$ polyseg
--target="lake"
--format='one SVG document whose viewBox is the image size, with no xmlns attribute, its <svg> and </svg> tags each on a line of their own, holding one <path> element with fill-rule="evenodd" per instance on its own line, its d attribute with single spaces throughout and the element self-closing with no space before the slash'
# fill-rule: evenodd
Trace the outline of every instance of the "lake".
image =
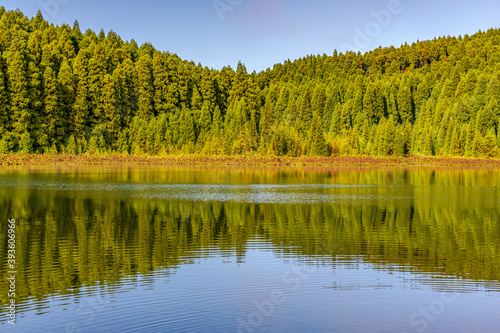
<svg viewBox="0 0 500 333">
<path fill-rule="evenodd" d="M 0 289 L 1 312 L 0 332 L 402 332 L 500 332 L 500 180 L 498 170 L 437 168 L 348 169 L 163 167 L 93 167 L 4 168 L 0 170 L 0 249 Z M 16 327 L 9 324 L 8 222 L 15 218 L 16 251 L 15 268 Z"/>
</svg>

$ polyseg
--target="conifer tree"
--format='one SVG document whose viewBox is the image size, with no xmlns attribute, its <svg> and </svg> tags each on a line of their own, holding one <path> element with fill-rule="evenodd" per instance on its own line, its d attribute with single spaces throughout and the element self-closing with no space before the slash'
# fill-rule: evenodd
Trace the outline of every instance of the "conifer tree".
<svg viewBox="0 0 500 333">
<path fill-rule="evenodd" d="M 471 120 L 468 125 L 467 128 L 466 138 L 464 152 L 464 156 L 469 157 L 473 157 L 474 155 L 474 144 L 473 144 L 476 132 L 475 125 L 473 121 Z"/>
<path fill-rule="evenodd" d="M 394 156 L 399 157 L 403 157 L 405 154 L 405 149 L 404 134 L 402 130 L 403 129 L 398 126 L 396 126 L 394 139 Z"/>
<path fill-rule="evenodd" d="M 138 78 L 138 111 L 137 115 L 141 118 L 148 121 L 154 116 L 154 110 L 153 105 L 154 95 L 153 80 L 151 64 L 151 58 L 147 55 L 145 55 L 139 59 L 139 60 L 136 64 Z"/>
<path fill-rule="evenodd" d="M 385 155 L 394 155 L 396 150 L 396 126 L 395 121 L 393 116 L 390 116 L 388 120 L 384 129 L 383 135 L 382 137 L 384 141 L 382 154 Z"/>
<path fill-rule="evenodd" d="M 352 124 L 352 111 L 353 101 L 349 99 L 342 107 L 340 111 L 339 118 L 339 129 L 342 130 L 346 130 L 350 128 Z"/>
<path fill-rule="evenodd" d="M 76 141 L 74 135 L 71 135 L 68 141 L 65 151 L 67 154 L 71 154 L 75 155 L 78 154 L 78 149 L 76 143 Z"/>
<path fill-rule="evenodd" d="M 119 109 L 121 110 L 122 122 L 125 124 L 129 124 L 134 116 L 137 114 L 138 102 L 137 89 L 138 75 L 135 67 L 131 59 L 125 59 L 122 64 L 119 64 L 113 73 L 113 76 L 116 82 L 118 93 Z"/>
<path fill-rule="evenodd" d="M 397 104 L 399 119 L 401 123 L 412 122 L 413 120 L 413 113 L 412 98 L 410 90 L 404 83 L 401 83 L 397 97 Z"/>
<path fill-rule="evenodd" d="M 319 115 L 320 114 L 316 114 L 312 122 L 311 133 L 312 138 L 311 141 L 311 156 L 327 156 L 329 155 L 327 146 L 323 131 L 322 121 Z"/>
<path fill-rule="evenodd" d="M 313 114 L 317 114 L 321 120 L 323 119 L 326 102 L 326 99 L 324 87 L 320 84 L 318 84 L 315 89 L 312 98 L 311 102 L 311 106 Z"/>
<path fill-rule="evenodd" d="M 119 100 L 119 91 L 116 80 L 113 76 L 106 74 L 104 77 L 102 84 L 103 88 L 100 102 L 102 106 L 103 116 L 103 123 L 105 126 L 106 133 L 104 138 L 108 145 L 115 147 L 115 143 L 118 138 L 118 135 L 121 129 L 122 121 L 121 116 L 121 110 Z"/>
<path fill-rule="evenodd" d="M 72 109 L 75 102 L 75 90 L 74 79 L 71 66 L 70 66 L 69 62 L 65 60 L 61 64 L 57 79 L 58 80 L 57 84 L 60 90 L 60 102 L 61 114 L 65 121 L 65 124 L 62 126 L 66 126 L 66 132 L 70 132 L 71 128 L 67 128 L 69 122 L 69 118 L 73 112 Z"/>
<path fill-rule="evenodd" d="M 173 109 L 168 100 L 170 96 L 169 95 L 169 77 L 167 67 L 166 67 L 164 55 L 160 52 L 155 52 L 153 59 L 154 100 L 155 110 L 160 114 L 168 113 L 168 112 Z"/>
<path fill-rule="evenodd" d="M 413 131 L 411 123 L 408 120 L 405 124 L 404 129 L 402 134 L 403 146 L 403 155 L 407 155 L 411 153 L 412 139 L 412 133 Z"/>
<path fill-rule="evenodd" d="M 8 114 L 8 109 L 9 109 L 7 97 L 7 91 L 5 83 L 5 77 L 2 66 L 0 66 L 0 138 L 2 137 L 4 133 L 8 130 L 10 126 L 9 127 L 10 120 Z"/>
<path fill-rule="evenodd" d="M 90 111 L 89 83 L 88 78 L 89 71 L 88 66 L 88 60 L 90 57 L 90 53 L 84 49 L 78 55 L 75 60 L 75 63 L 73 68 L 73 72 L 76 84 L 75 96 L 75 100 L 70 117 L 70 125 L 71 131 L 75 136 L 76 138 L 81 139 L 85 137 L 87 130 L 89 113 Z"/>
<path fill-rule="evenodd" d="M 204 101 L 202 106 L 200 115 L 196 120 L 196 128 L 198 132 L 199 143 L 203 145 L 208 141 L 211 123 L 212 123 L 212 117 L 210 107 L 209 108 L 210 102 L 208 101 Z"/>
<path fill-rule="evenodd" d="M 185 108 L 182 111 L 181 116 L 179 122 L 179 148 L 185 148 L 191 146 L 194 148 L 196 138 L 195 135 L 195 127 L 194 120 L 189 109 Z"/>
<path fill-rule="evenodd" d="M 496 139 L 495 134 L 493 130 L 489 130 L 485 138 L 484 139 L 483 146 L 483 150 L 482 157 L 491 158 L 499 158 L 500 154 L 499 148 L 496 142 Z"/>
<path fill-rule="evenodd" d="M 12 132 L 19 136 L 25 132 L 29 131 L 32 117 L 29 107 L 30 103 L 28 89 L 28 82 L 26 71 L 25 57 L 14 43 L 6 55 L 8 83 L 10 113 L 10 121 L 12 125 Z"/>
<path fill-rule="evenodd" d="M 464 156 L 466 154 L 466 150 L 468 133 L 468 124 L 463 124 L 461 128 L 460 129 L 460 135 L 459 142 L 460 156 Z"/>
<path fill-rule="evenodd" d="M 452 133 L 449 151 L 449 155 L 454 156 L 460 156 L 462 155 L 461 150 L 460 140 L 459 133 L 456 126 L 454 128 L 453 126 L 453 131 Z"/>
<path fill-rule="evenodd" d="M 372 123 L 378 123 L 379 117 L 379 115 L 376 109 L 376 104 L 375 89 L 373 84 L 369 84 L 367 88 L 363 101 L 363 109 L 367 116 L 368 120 Z"/>
<path fill-rule="evenodd" d="M 64 116 L 62 112 L 63 110 L 61 104 L 61 91 L 59 83 L 51 66 L 47 66 L 43 76 L 44 86 L 44 132 L 48 137 L 48 143 L 51 147 L 53 143 L 57 146 L 63 143 L 65 132 Z M 48 146 L 44 148 L 49 148 Z"/>
<path fill-rule="evenodd" d="M 286 109 L 288 105 L 289 99 L 289 91 L 288 86 L 287 84 L 283 84 L 281 88 L 279 96 L 275 106 L 275 112 L 277 121 L 280 122 L 285 120 L 284 116 L 286 113 Z"/>
<path fill-rule="evenodd" d="M 94 48 L 93 53 L 88 63 L 88 79 L 89 107 L 90 107 L 88 120 L 92 122 L 92 126 L 97 126 L 104 122 L 105 116 L 102 103 L 101 103 L 103 88 L 104 77 L 107 71 L 106 65 L 107 61 L 102 44 L 103 40 L 101 36 L 101 43 L 98 43 Z"/>
<path fill-rule="evenodd" d="M 298 115 L 296 128 L 298 129 L 299 133 L 305 136 L 311 125 L 313 115 L 311 108 L 311 91 L 308 87 L 300 99 L 300 104 L 299 115 Z"/>
<path fill-rule="evenodd" d="M 476 129 L 475 132 L 474 138 L 471 144 L 471 156 L 474 157 L 478 158 L 483 156 L 485 149 L 484 151 L 483 142 L 483 137 L 480 130 Z"/>
<path fill-rule="evenodd" d="M 32 141 L 28 132 L 25 132 L 21 135 L 20 140 L 20 152 L 24 154 L 29 154 L 33 152 L 33 148 L 32 145 L 33 145 Z"/>
<path fill-rule="evenodd" d="M 42 116 L 43 100 L 43 71 L 33 62 L 29 62 L 28 67 L 27 75 L 28 83 L 29 113 L 30 121 L 28 125 L 28 129 L 35 135 L 43 134 L 38 130 L 43 122 Z"/>
</svg>

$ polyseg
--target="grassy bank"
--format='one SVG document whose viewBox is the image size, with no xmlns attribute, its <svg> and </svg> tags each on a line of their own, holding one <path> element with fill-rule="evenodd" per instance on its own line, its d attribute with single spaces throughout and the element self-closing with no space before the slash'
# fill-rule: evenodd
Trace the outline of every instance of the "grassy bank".
<svg viewBox="0 0 500 333">
<path fill-rule="evenodd" d="M 143 155 L 98 155 L 36 154 L 9 154 L 0 156 L 0 166 L 9 166 L 68 165 L 239 165 L 262 166 L 316 166 L 331 167 L 342 166 L 384 166 L 477 166 L 500 167 L 500 159 L 476 159 L 449 157 L 426 157 L 418 156 L 396 157 L 350 156 L 328 157 L 278 157 L 253 155 L 255 156 L 221 156 L 187 155 L 151 156 Z"/>
</svg>

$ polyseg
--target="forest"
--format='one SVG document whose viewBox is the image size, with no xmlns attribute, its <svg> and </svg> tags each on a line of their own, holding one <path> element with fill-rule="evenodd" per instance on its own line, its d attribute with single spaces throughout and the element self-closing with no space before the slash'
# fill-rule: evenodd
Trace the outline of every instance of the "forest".
<svg viewBox="0 0 500 333">
<path fill-rule="evenodd" d="M 287 60 L 264 71 L 249 73 L 241 61 L 235 70 L 229 66 L 216 70 L 181 59 L 174 53 L 157 50 L 149 42 L 139 46 L 134 40 L 124 41 L 114 32 L 81 31 L 78 22 L 57 26 L 46 21 L 40 12 L 30 19 L 19 11 L 8 11 L 0 6 L 0 153 L 165 155 L 170 154 L 303 156 L 405 156 L 409 155 L 496 158 L 500 157 L 500 29 L 492 29 L 458 37 L 442 37 L 395 47 L 380 47 L 364 54 L 352 52 L 312 55 L 293 61 Z"/>
</svg>

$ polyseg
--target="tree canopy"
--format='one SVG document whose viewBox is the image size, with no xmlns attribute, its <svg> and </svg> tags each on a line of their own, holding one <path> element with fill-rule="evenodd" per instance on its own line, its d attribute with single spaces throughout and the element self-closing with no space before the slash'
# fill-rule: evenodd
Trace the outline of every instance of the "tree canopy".
<svg viewBox="0 0 500 333">
<path fill-rule="evenodd" d="M 7 11 L 2 7 L 0 11 L 0 152 L 73 153 L 171 154 L 180 153 L 223 154 L 261 154 L 294 156 L 355 155 L 398 155 L 413 154 L 499 158 L 500 126 L 500 30 L 492 29 L 469 36 L 445 37 L 395 47 L 379 48 L 365 54 L 350 52 L 309 56 L 275 65 L 265 71 L 249 73 L 241 61 L 235 70 L 228 66 L 217 71 L 182 59 L 175 54 L 158 51 L 150 44 L 138 45 L 134 40 L 124 41 L 114 32 L 81 31 L 77 21 L 73 26 L 49 24 L 40 14 L 30 19 L 18 11 Z"/>
</svg>

